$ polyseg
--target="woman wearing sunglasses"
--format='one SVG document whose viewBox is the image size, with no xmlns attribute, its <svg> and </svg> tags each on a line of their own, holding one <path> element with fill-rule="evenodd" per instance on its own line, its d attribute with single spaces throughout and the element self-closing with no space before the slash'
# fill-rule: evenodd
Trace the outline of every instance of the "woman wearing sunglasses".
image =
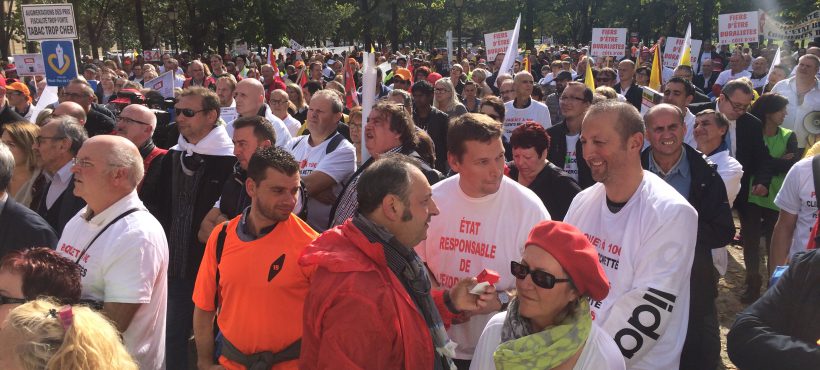
<svg viewBox="0 0 820 370">
<path fill-rule="evenodd" d="M 511 272 L 516 278 L 517 296 L 511 300 L 507 310 L 497 314 L 488 322 L 477 345 L 470 370 L 505 369 L 625 369 L 624 358 L 612 338 L 592 321 L 589 305 L 590 299 L 600 302 L 608 295 L 610 284 L 599 262 L 597 252 L 584 235 L 574 226 L 559 221 L 543 221 L 535 226 L 530 232 L 521 262 L 511 261 Z"/>
</svg>

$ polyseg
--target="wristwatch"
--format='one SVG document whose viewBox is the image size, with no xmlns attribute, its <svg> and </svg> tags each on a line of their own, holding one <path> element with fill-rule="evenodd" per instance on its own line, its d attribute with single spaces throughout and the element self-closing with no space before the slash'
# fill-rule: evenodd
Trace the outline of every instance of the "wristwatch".
<svg viewBox="0 0 820 370">
<path fill-rule="evenodd" d="M 506 291 L 502 291 L 497 293 L 498 298 L 502 305 L 501 310 L 499 311 L 504 311 L 506 310 L 510 300 L 510 296 Z"/>
</svg>

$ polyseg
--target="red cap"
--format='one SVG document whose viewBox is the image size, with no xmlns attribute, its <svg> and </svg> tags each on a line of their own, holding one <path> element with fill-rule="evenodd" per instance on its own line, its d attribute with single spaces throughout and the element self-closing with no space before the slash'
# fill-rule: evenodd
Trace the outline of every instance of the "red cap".
<svg viewBox="0 0 820 370">
<path fill-rule="evenodd" d="M 433 72 L 428 75 L 427 80 L 429 82 L 432 84 L 433 84 L 437 83 L 435 82 L 442 78 L 442 75 L 436 72 Z"/>
<path fill-rule="evenodd" d="M 6 78 L 4 76 L 0 75 L 0 87 L 6 88 Z"/>
<path fill-rule="evenodd" d="M 610 283 L 599 261 L 598 253 L 581 231 L 569 224 L 557 221 L 542 221 L 531 230 L 526 245 L 535 245 L 550 253 L 560 264 L 570 277 L 581 295 L 587 295 L 597 301 L 603 300 L 608 294 L 610 287 Z"/>
</svg>

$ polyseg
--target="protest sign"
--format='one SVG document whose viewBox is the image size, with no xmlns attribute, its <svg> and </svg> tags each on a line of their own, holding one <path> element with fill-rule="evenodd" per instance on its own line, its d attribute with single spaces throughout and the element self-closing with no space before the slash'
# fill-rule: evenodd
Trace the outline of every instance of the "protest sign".
<svg viewBox="0 0 820 370">
<path fill-rule="evenodd" d="M 761 12 L 762 16 L 762 24 L 764 38 L 778 40 L 797 41 L 807 39 L 811 39 L 820 37 L 820 9 L 809 14 L 797 22 L 787 23 L 781 22 L 765 13 Z"/>
<path fill-rule="evenodd" d="M 146 61 L 152 62 L 161 61 L 161 51 L 157 49 L 154 49 L 150 50 L 143 50 L 143 59 Z"/>
<path fill-rule="evenodd" d="M 236 111 L 236 107 L 221 107 L 220 110 L 220 117 L 223 121 L 227 123 L 231 123 L 232 122 L 238 118 L 238 112 Z"/>
<path fill-rule="evenodd" d="M 45 75 L 45 69 L 42 54 L 22 54 L 18 55 L 13 55 L 14 61 L 17 68 L 17 74 L 20 76 L 26 76 Z"/>
<path fill-rule="evenodd" d="M 290 49 L 299 51 L 304 49 L 305 48 L 296 41 L 292 39 L 291 38 L 289 42 L 290 48 Z"/>
<path fill-rule="evenodd" d="M 653 89 L 646 86 L 642 86 L 642 92 L 641 115 L 643 115 L 652 107 L 662 102 L 663 94 Z"/>
<path fill-rule="evenodd" d="M 494 61 L 498 53 L 505 53 L 515 30 L 504 31 L 484 34 L 487 58 L 488 63 Z"/>
<path fill-rule="evenodd" d="M 750 12 L 719 14 L 719 42 L 721 45 L 741 43 L 754 43 L 758 42 L 759 26 L 758 11 Z"/>
<path fill-rule="evenodd" d="M 172 71 L 167 71 L 159 76 L 147 82 L 144 82 L 143 85 L 145 88 L 159 91 L 162 96 L 166 98 L 174 97 L 174 91 L 175 77 Z"/>
<path fill-rule="evenodd" d="M 684 40 L 684 38 L 667 37 L 662 58 L 664 67 L 675 68 L 678 64 L 682 51 Z M 698 58 L 702 44 L 702 40 L 691 39 L 691 45 L 690 62 L 694 70 L 697 70 L 698 64 Z"/>
<path fill-rule="evenodd" d="M 51 41 L 41 41 L 41 49 L 47 83 L 48 86 L 66 86 L 70 81 L 78 76 L 78 72 L 75 55 L 73 41 L 71 40 L 51 40 Z"/>
<path fill-rule="evenodd" d="M 608 56 L 620 57 L 625 56 L 625 49 L 627 38 L 627 28 L 593 28 L 590 54 L 597 57 Z"/>
<path fill-rule="evenodd" d="M 21 5 L 26 37 L 28 41 L 38 40 L 61 39 L 78 39 L 72 3 L 64 4 L 49 4 Z"/>
</svg>

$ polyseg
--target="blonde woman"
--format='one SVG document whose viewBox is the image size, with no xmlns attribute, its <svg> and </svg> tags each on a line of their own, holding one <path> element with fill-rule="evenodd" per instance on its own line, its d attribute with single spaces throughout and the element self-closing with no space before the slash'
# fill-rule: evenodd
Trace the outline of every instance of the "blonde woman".
<svg viewBox="0 0 820 370">
<path fill-rule="evenodd" d="M 9 149 L 14 157 L 15 165 L 11 181 L 9 185 L 8 192 L 15 201 L 27 207 L 31 206 L 33 192 L 32 188 L 36 180 L 41 173 L 41 169 L 37 166 L 35 154 L 32 148 L 35 140 L 39 134 L 39 127 L 31 122 L 20 121 L 7 124 L 3 127 L 2 141 Z"/>
<path fill-rule="evenodd" d="M 493 95 L 492 89 L 485 81 L 488 76 L 489 78 L 489 73 L 486 69 L 478 68 L 473 70 L 470 76 L 472 80 L 478 85 L 478 98 L 482 98 L 486 96 Z"/>
<path fill-rule="evenodd" d="M 434 107 L 446 113 L 450 119 L 452 119 L 463 114 L 467 113 L 467 109 L 459 101 L 453 84 L 450 78 L 442 78 L 435 82 L 434 95 Z"/>
<path fill-rule="evenodd" d="M 21 305 L 10 312 L 0 331 L 0 368 L 7 370 L 135 370 L 139 367 L 126 350 L 115 328 L 106 318 L 87 307 L 79 306 L 59 306 L 48 300 L 38 299 Z"/>
</svg>

